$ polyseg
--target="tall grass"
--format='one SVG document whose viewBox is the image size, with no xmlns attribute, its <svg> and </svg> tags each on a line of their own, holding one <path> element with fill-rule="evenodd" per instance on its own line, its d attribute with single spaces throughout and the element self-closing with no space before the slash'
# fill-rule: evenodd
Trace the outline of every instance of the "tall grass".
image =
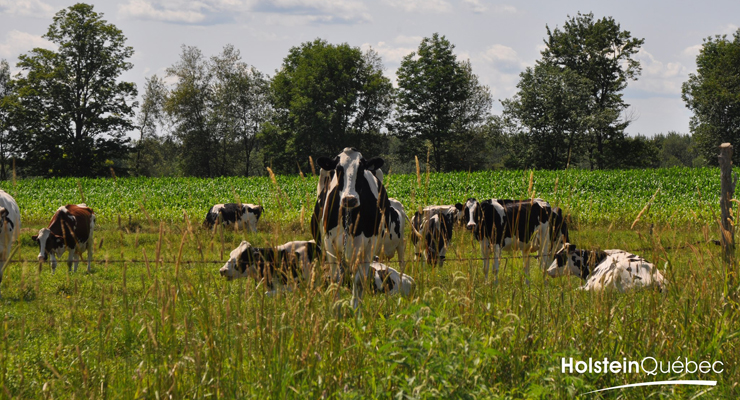
<svg viewBox="0 0 740 400">
<path fill-rule="evenodd" d="M 466 230 L 456 229 L 444 269 L 434 269 L 410 260 L 407 268 L 418 283 L 414 297 L 366 295 L 361 319 L 351 311 L 349 288 L 298 286 L 277 296 L 265 296 L 265 288 L 250 280 L 223 281 L 218 273 L 219 261 L 243 239 L 257 245 L 272 245 L 310 235 L 296 220 L 298 204 L 309 202 L 315 183 L 311 179 L 276 177 L 276 185 L 264 179 L 264 197 L 253 197 L 239 182 L 261 187 L 251 180 L 225 179 L 205 190 L 197 186 L 208 181 L 175 180 L 170 192 L 189 200 L 157 199 L 150 187 L 169 188 L 158 180 L 81 181 L 87 202 L 101 214 L 93 273 L 68 274 L 62 262 L 53 276 L 47 264 L 39 274 L 37 263 L 11 261 L 4 275 L 0 308 L 0 398 L 334 398 L 571 398 L 589 391 L 636 382 L 670 379 L 717 379 L 716 387 L 657 386 L 603 392 L 583 398 L 694 398 L 739 398 L 740 316 L 736 299 L 722 296 L 724 279 L 719 248 L 706 242 L 717 234 L 711 219 L 691 200 L 699 222 L 683 218 L 675 210 L 664 217 L 659 208 L 674 192 L 662 182 L 660 193 L 633 230 L 618 229 L 631 223 L 656 190 L 648 184 L 622 220 L 614 210 L 607 213 L 617 224 L 580 223 L 570 239 L 584 248 L 622 248 L 643 255 L 661 269 L 669 283 L 663 292 L 644 291 L 624 294 L 581 292 L 577 278 L 546 279 L 534 272 L 526 286 L 520 258 L 503 260 L 497 286 L 483 280 L 479 250 Z M 429 190 L 416 182 L 416 176 L 389 175 L 386 180 L 391 197 L 429 199 L 428 203 L 448 203 L 452 197 L 526 197 L 530 173 L 430 175 Z M 724 371 L 719 374 L 562 374 L 561 358 L 639 360 L 647 355 L 666 362 L 680 359 L 724 361 Z M 242 201 L 260 200 L 267 208 L 284 200 L 283 214 L 267 213 L 256 234 L 225 230 L 222 235 L 198 228 L 197 206 L 234 197 L 232 186 Z M 534 172 L 531 192 L 547 199 L 549 178 L 559 183 L 555 200 L 572 209 L 579 221 L 600 221 L 593 198 L 608 198 L 616 190 L 599 179 Z M 26 218 L 18 260 L 34 260 L 37 250 L 29 236 L 46 218 L 33 219 L 26 205 L 24 186 L 40 183 L 19 181 L 16 196 Z M 142 202 L 151 218 L 128 224 L 121 202 Z M 40 201 L 53 210 L 65 202 L 79 202 L 79 193 L 66 193 Z M 592 182 L 594 188 L 584 193 L 572 187 L 573 182 Z M 123 224 L 106 213 L 121 212 Z M 110 204 L 99 200 L 109 190 Z M 513 182 L 510 192 L 503 191 L 507 181 Z M 291 184 L 306 191 L 294 194 Z M 118 189 L 99 189 L 117 183 Z M 192 222 L 183 219 L 183 209 Z"/>
</svg>

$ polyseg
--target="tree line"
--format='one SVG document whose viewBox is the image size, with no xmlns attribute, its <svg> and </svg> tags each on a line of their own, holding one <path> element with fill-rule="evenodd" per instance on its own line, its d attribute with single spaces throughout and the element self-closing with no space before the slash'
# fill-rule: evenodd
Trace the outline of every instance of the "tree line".
<svg viewBox="0 0 740 400">
<path fill-rule="evenodd" d="M 402 59 L 395 85 L 385 76 L 382 58 L 374 51 L 318 39 L 292 47 L 273 77 L 249 65 L 233 45 L 226 44 L 218 55 L 206 56 L 196 47 L 183 45 L 178 59 L 166 71 L 165 76 L 147 77 L 139 105 L 137 85 L 119 79 L 132 65 L 133 48 L 127 46 L 124 34 L 89 5 L 80 3 L 57 12 L 44 38 L 56 45 L 56 50 L 35 48 L 19 57 L 20 73 L 11 77 L 8 62 L 0 61 L 0 178 L 7 179 L 12 168 L 21 176 L 102 176 L 111 174 L 149 176 L 199 176 L 264 175 L 267 167 L 280 174 L 308 173 L 312 168 L 310 157 L 335 154 L 347 146 L 357 147 L 369 156 L 383 155 L 388 168 L 396 172 L 412 172 L 417 159 L 435 171 L 495 169 L 634 168 L 716 165 L 716 147 L 723 142 L 740 143 L 740 29 L 730 41 L 725 35 L 706 39 L 697 59 L 697 70 L 683 86 L 683 99 L 693 112 L 689 134 L 670 132 L 649 137 L 624 134 L 631 121 L 623 93 L 629 82 L 639 79 L 641 67 L 635 56 L 645 42 L 624 29 L 611 17 L 596 18 L 590 13 L 569 17 L 562 27 L 546 28 L 545 47 L 535 65 L 522 71 L 515 96 L 501 101 L 503 112 L 493 115 L 491 90 L 481 83 L 470 62 L 456 57 L 451 41 L 437 33 L 420 41 L 418 49 Z"/>
</svg>

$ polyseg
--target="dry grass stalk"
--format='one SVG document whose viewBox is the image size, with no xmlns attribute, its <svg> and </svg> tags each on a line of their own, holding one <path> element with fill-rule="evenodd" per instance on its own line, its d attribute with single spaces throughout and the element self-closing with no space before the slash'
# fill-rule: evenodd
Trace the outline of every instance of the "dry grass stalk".
<svg viewBox="0 0 740 400">
<path fill-rule="evenodd" d="M 652 203 L 659 192 L 660 188 L 659 187 L 651 198 L 646 204 L 637 216 L 630 228 L 630 230 L 634 229 L 634 227 L 640 219 L 643 214 L 648 211 Z"/>
<path fill-rule="evenodd" d="M 314 162 L 311 156 L 309 156 L 309 162 L 311 167 L 312 175 L 315 176 L 316 176 L 316 171 Z"/>
<path fill-rule="evenodd" d="M 417 185 L 420 186 L 421 184 L 420 164 L 419 161 L 418 156 L 415 156 L 416 173 L 417 177 Z"/>
</svg>

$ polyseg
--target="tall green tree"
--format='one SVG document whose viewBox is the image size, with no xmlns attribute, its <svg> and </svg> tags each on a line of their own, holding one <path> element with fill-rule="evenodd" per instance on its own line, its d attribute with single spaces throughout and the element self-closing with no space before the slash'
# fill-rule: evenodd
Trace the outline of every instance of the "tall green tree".
<svg viewBox="0 0 740 400">
<path fill-rule="evenodd" d="M 231 45 L 227 45 L 219 56 L 212 57 L 212 68 L 214 76 L 214 109 L 219 131 L 222 132 L 221 141 L 225 155 L 229 155 L 230 161 L 239 166 L 237 170 L 242 174 L 247 176 L 254 172 L 253 166 L 258 144 L 257 135 L 265 122 L 270 118 L 272 111 L 269 95 L 269 78 L 259 71 L 241 60 L 240 52 Z M 222 158 L 226 162 L 227 157 Z"/>
<path fill-rule="evenodd" d="M 438 171 L 470 168 L 460 157 L 459 147 L 465 147 L 465 141 L 470 138 L 472 132 L 486 121 L 492 102 L 488 88 L 480 84 L 468 61 L 458 61 L 453 52 L 454 46 L 444 37 L 436 33 L 430 38 L 423 38 L 417 51 L 404 57 L 398 70 L 397 118 L 396 133 L 403 141 L 402 152 L 407 156 L 416 155 L 423 159 L 429 149 L 431 166 Z"/>
<path fill-rule="evenodd" d="M 163 109 L 168 93 L 166 86 L 163 80 L 156 75 L 145 79 L 145 89 L 140 110 L 137 116 L 137 123 L 140 134 L 140 138 L 135 144 L 136 153 L 134 157 L 134 164 L 133 173 L 136 175 L 150 175 L 142 165 L 142 153 L 152 147 L 147 142 L 157 137 L 157 127 L 161 122 L 164 116 Z"/>
<path fill-rule="evenodd" d="M 9 64 L 5 59 L 0 60 L 0 180 L 6 180 L 8 176 L 8 162 L 11 148 L 10 139 L 11 134 L 10 132 L 13 128 L 11 120 L 12 99 L 11 97 L 12 91 Z"/>
<path fill-rule="evenodd" d="M 188 176 L 208 177 L 221 175 L 217 169 L 219 164 L 217 151 L 219 142 L 211 125 L 213 96 L 212 75 L 207 59 L 197 47 L 183 45 L 179 61 L 167 70 L 167 76 L 178 78 L 165 102 L 165 110 L 173 125 L 173 133 L 180 143 L 181 152 L 180 160 L 182 172 Z"/>
<path fill-rule="evenodd" d="M 570 69 L 563 69 L 547 64 L 538 64 L 533 68 L 528 68 L 520 75 L 521 79 L 517 86 L 519 90 L 513 99 L 503 100 L 503 115 L 515 126 L 521 127 L 515 133 L 520 136 L 516 142 L 528 150 L 517 158 L 518 168 L 562 169 L 568 167 L 571 162 L 577 160 L 585 145 L 585 135 L 590 126 L 590 118 L 585 118 L 593 106 L 590 90 L 590 82 Z"/>
<path fill-rule="evenodd" d="M 570 71 L 578 75 L 588 86 L 590 110 L 581 116 L 588 125 L 586 130 L 587 140 L 588 162 L 592 168 L 619 167 L 609 164 L 607 154 L 610 150 L 609 146 L 624 139 L 624 131 L 631 121 L 622 118 L 622 112 L 629 106 L 623 99 L 623 91 L 630 80 L 636 80 L 642 71 L 639 61 L 634 58 L 644 43 L 644 39 L 633 38 L 630 32 L 622 29 L 612 17 L 604 17 L 595 21 L 593 13 L 579 14 L 569 19 L 562 28 L 547 29 L 546 48 L 541 52 L 542 58 L 536 64 L 556 67 L 562 71 Z"/>
<path fill-rule="evenodd" d="M 271 121 L 260 134 L 264 148 L 265 162 L 275 170 L 285 173 L 296 173 L 296 165 L 304 171 L 308 170 L 308 158 L 336 154 L 345 147 L 356 147 L 367 155 L 377 154 L 381 151 L 386 120 L 391 110 L 393 89 L 389 79 L 383 76 L 381 59 L 373 50 L 363 52 L 358 48 L 345 44 L 334 45 L 320 39 L 291 48 L 280 69 L 273 78 L 271 86 L 272 98 L 275 114 Z"/>
<path fill-rule="evenodd" d="M 682 85 L 682 97 L 688 107 L 694 114 L 690 121 L 690 127 L 699 152 L 712 165 L 718 165 L 718 146 L 725 142 L 731 143 L 736 150 L 740 147 L 740 29 L 737 29 L 731 41 L 724 35 L 706 39 L 696 59 L 697 73 L 689 75 L 689 80 Z M 740 151 L 735 151 L 733 157 L 734 163 L 740 162 Z"/>
<path fill-rule="evenodd" d="M 116 159 L 124 158 L 130 149 L 124 133 L 133 128 L 136 88 L 135 83 L 119 81 L 119 76 L 133 67 L 129 60 L 133 54 L 133 48 L 125 44 L 126 38 L 120 30 L 103 19 L 103 14 L 95 12 L 92 5 L 79 3 L 57 12 L 44 38 L 56 45 L 56 50 L 37 48 L 19 57 L 18 67 L 23 71 L 14 83 L 16 99 L 14 113 L 18 127 L 17 150 L 24 159 L 25 172 L 32 175 L 51 176 L 90 176 L 106 174 Z"/>
</svg>

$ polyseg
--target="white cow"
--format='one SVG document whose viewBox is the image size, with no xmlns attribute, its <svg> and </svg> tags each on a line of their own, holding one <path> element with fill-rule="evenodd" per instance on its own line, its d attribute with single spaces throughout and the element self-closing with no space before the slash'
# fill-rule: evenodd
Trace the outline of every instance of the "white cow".
<svg viewBox="0 0 740 400">
<path fill-rule="evenodd" d="M 665 284 L 664 277 L 656 267 L 641 257 L 623 250 L 590 251 L 581 249 L 576 249 L 574 245 L 566 243 L 556 254 L 553 262 L 547 272 L 552 277 L 567 275 L 577 275 L 586 282 L 580 289 L 599 291 L 607 289 L 613 289 L 621 292 L 648 287 L 654 287 L 661 290 Z"/>
<path fill-rule="evenodd" d="M 3 271 L 5 266 L 8 262 L 13 244 L 18 240 L 21 228 L 20 213 L 19 208 L 14 198 L 4 191 L 0 190 L 0 284 L 2 281 Z"/>
</svg>

